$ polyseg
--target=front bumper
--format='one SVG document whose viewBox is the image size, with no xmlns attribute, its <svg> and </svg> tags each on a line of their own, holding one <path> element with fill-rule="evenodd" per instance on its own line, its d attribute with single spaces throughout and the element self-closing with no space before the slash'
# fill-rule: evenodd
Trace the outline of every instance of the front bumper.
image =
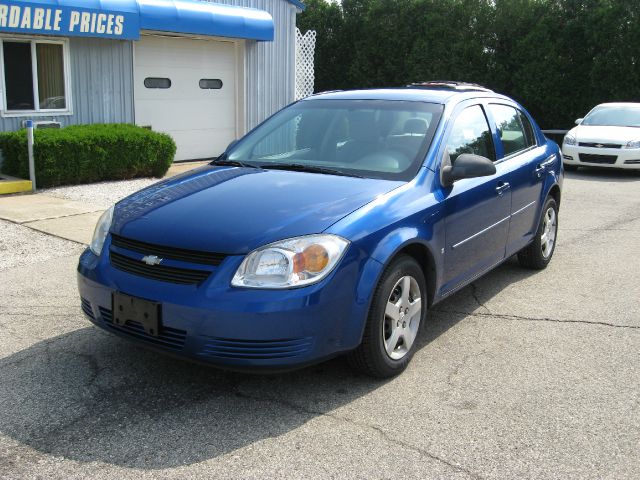
<svg viewBox="0 0 640 480">
<path fill-rule="evenodd" d="M 114 334 L 162 351 L 229 368 L 256 370 L 270 369 L 274 370 L 295 368 L 314 363 L 354 348 L 359 344 L 367 315 L 371 292 L 382 267 L 377 261 L 365 257 L 352 245 L 338 267 L 320 283 L 302 288 L 286 290 L 264 290 L 231 288 L 229 282 L 241 262 L 242 256 L 229 256 L 204 283 L 197 285 L 181 285 L 145 278 L 113 268 L 109 260 L 110 240 L 106 241 L 101 257 L 97 257 L 88 249 L 81 255 L 78 267 L 78 284 L 82 310 L 95 325 Z M 112 295 L 114 291 L 162 303 L 161 329 L 157 337 L 147 334 L 139 323 L 129 322 L 122 326 L 112 322 Z"/>
<path fill-rule="evenodd" d="M 563 163 L 568 165 L 581 166 L 587 166 L 622 169 L 640 169 L 640 149 L 612 148 L 602 148 L 579 146 L 562 145 Z"/>
</svg>

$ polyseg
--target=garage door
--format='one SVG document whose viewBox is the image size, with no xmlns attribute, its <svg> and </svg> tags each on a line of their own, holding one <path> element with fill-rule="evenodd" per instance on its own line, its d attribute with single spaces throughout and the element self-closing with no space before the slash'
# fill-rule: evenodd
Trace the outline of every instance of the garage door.
<svg viewBox="0 0 640 480">
<path fill-rule="evenodd" d="M 135 107 L 135 120 L 138 125 L 149 126 L 154 130 L 167 133 L 173 137 L 177 145 L 176 160 L 203 159 L 218 156 L 236 136 L 236 96 L 237 92 L 236 45 L 231 42 L 150 36 L 143 36 L 135 45 L 134 81 Z"/>
</svg>

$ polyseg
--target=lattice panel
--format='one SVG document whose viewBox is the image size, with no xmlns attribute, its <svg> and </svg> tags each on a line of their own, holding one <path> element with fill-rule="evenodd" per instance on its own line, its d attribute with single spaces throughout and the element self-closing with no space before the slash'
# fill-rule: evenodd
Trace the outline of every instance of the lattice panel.
<svg viewBox="0 0 640 480">
<path fill-rule="evenodd" d="M 311 30 L 307 31 L 303 36 L 297 27 L 296 30 L 296 70 L 295 93 L 295 99 L 297 100 L 313 94 L 314 88 L 314 56 L 316 40 L 316 32 Z"/>
</svg>

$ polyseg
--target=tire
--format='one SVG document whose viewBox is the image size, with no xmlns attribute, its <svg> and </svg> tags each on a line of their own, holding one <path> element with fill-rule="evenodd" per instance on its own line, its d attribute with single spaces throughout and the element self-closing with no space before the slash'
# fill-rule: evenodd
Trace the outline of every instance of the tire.
<svg viewBox="0 0 640 480">
<path fill-rule="evenodd" d="M 420 265 L 411 256 L 401 255 L 387 267 L 375 290 L 367 321 L 360 346 L 349 355 L 349 363 L 356 369 L 365 374 L 379 378 L 388 378 L 399 374 L 407 367 L 415 350 L 415 342 L 420 326 L 426 317 L 427 303 L 426 281 Z"/>
<path fill-rule="evenodd" d="M 564 164 L 564 167 L 565 171 L 570 172 L 574 172 L 578 170 L 579 166 L 575 165 Z"/>
<path fill-rule="evenodd" d="M 518 253 L 518 261 L 522 267 L 539 270 L 546 268 L 552 257 L 555 250 L 557 236 L 558 220 L 558 208 L 556 202 L 552 197 L 548 197 L 544 204 L 538 228 L 533 242 Z"/>
</svg>

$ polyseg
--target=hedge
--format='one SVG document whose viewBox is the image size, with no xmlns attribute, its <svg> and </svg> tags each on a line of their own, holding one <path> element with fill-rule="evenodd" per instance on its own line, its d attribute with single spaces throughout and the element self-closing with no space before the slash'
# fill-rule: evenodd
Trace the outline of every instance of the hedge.
<svg viewBox="0 0 640 480">
<path fill-rule="evenodd" d="M 176 145 L 170 136 L 128 124 L 95 124 L 71 126 L 59 129 L 47 129 L 35 130 L 34 157 L 37 187 L 49 187 L 67 184 L 89 183 L 107 180 L 118 180 L 149 176 L 161 177 L 166 173 L 174 158 Z M 6 174 L 22 178 L 29 178 L 27 142 L 26 130 L 0 133 L 0 149 L 3 155 L 2 171 Z"/>
</svg>

